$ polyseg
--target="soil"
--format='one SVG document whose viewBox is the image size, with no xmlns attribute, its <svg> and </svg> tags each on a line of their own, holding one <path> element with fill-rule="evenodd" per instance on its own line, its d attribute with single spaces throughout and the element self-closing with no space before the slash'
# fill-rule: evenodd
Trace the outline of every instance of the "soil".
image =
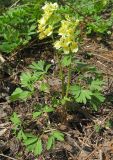
<svg viewBox="0 0 113 160">
<path fill-rule="evenodd" d="M 103 91 L 106 98 L 105 104 L 104 102 L 97 112 L 93 112 L 89 113 L 84 107 L 78 108 L 72 112 L 68 112 L 67 119 L 68 119 L 67 123 L 63 124 L 61 122 L 61 117 L 58 112 L 49 114 L 50 123 L 52 124 L 53 128 L 60 130 L 64 133 L 65 137 L 65 142 L 57 142 L 55 146 L 52 150 L 48 151 L 44 151 L 43 155 L 37 158 L 32 155 L 32 154 L 27 152 L 21 142 L 16 139 L 12 132 L 13 127 L 10 120 L 10 117 L 14 111 L 18 113 L 21 116 L 22 120 L 28 122 L 26 128 L 30 131 L 37 133 L 41 132 L 45 124 L 44 117 L 42 117 L 35 122 L 31 122 L 31 114 L 33 109 L 32 106 L 38 102 L 43 103 L 45 97 L 37 93 L 29 100 L 25 102 L 10 102 L 8 98 L 15 89 L 19 84 L 19 77 L 22 72 L 27 70 L 29 63 L 30 65 L 33 61 L 37 61 L 43 59 L 48 62 L 52 63 L 52 65 L 48 79 L 52 80 L 52 85 L 57 91 L 60 87 L 60 84 L 57 79 L 53 79 L 54 70 L 57 69 L 55 65 L 54 58 L 54 50 L 49 43 L 33 41 L 27 47 L 22 49 L 16 53 L 6 56 L 4 54 L 2 58 L 6 61 L 1 64 L 0 75 L 0 139 L 0 160 L 43 160 L 44 157 L 47 160 L 113 160 L 113 125 L 106 127 L 106 123 L 109 119 L 113 124 L 113 34 L 109 37 L 88 37 L 90 38 L 84 37 L 77 56 L 78 59 L 88 63 L 97 67 L 101 71 L 103 72 L 104 79 L 106 82 Z M 95 124 L 102 126 L 99 132 L 96 133 Z M 47 97 L 48 102 L 49 97 Z M 44 138 L 46 139 L 46 134 Z"/>
</svg>

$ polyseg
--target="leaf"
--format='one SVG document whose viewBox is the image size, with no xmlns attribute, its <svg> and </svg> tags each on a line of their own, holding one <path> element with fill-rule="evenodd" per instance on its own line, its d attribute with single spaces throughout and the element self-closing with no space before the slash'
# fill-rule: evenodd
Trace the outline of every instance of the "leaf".
<svg viewBox="0 0 113 160">
<path fill-rule="evenodd" d="M 83 62 L 77 61 L 76 63 L 77 67 L 76 65 L 78 71 L 80 72 L 84 72 L 88 70 L 88 64 L 87 64 Z"/>
<path fill-rule="evenodd" d="M 24 72 L 26 73 L 22 73 L 20 77 L 22 87 L 25 87 L 29 89 L 29 90 L 33 90 L 33 85 L 37 79 L 35 78 L 37 77 L 33 76 L 30 72 Z"/>
<path fill-rule="evenodd" d="M 29 138 L 36 138 L 36 136 L 31 133 L 25 133 L 26 137 Z"/>
<path fill-rule="evenodd" d="M 38 140 L 34 149 L 34 153 L 35 155 L 36 156 L 41 154 L 43 149 L 42 148 L 42 143 L 41 139 L 38 139 Z"/>
<path fill-rule="evenodd" d="M 55 110 L 53 108 L 46 105 L 43 110 L 43 112 L 48 112 L 46 113 L 50 112 L 53 112 Z"/>
<path fill-rule="evenodd" d="M 39 88 L 40 90 L 40 91 L 44 92 L 49 93 L 49 85 L 46 83 L 42 82 Z"/>
<path fill-rule="evenodd" d="M 91 99 L 92 93 L 90 90 L 81 90 L 79 97 L 76 97 L 76 100 L 77 102 L 86 104 L 87 100 L 90 99 Z"/>
<path fill-rule="evenodd" d="M 81 88 L 81 86 L 75 85 L 74 85 L 70 87 L 71 94 L 74 95 L 75 100 L 79 103 L 83 103 L 86 104 L 87 100 L 90 100 L 93 94 L 90 90 L 84 89 Z"/>
<path fill-rule="evenodd" d="M 58 131 L 54 131 L 53 134 L 53 135 L 56 139 L 60 141 L 64 141 L 64 134 Z"/>
<path fill-rule="evenodd" d="M 34 119 L 38 117 L 42 114 L 41 110 L 40 112 L 33 112 L 33 117 Z"/>
<path fill-rule="evenodd" d="M 82 89 L 81 86 L 77 85 L 72 85 L 74 86 L 70 86 L 70 91 L 72 95 L 76 95 L 76 97 L 79 97 L 81 90 Z"/>
<path fill-rule="evenodd" d="M 48 64 L 48 66 L 47 64 L 45 68 L 46 74 L 51 66 L 51 64 Z"/>
<path fill-rule="evenodd" d="M 26 145 L 27 146 L 32 144 L 36 142 L 37 141 L 37 137 L 33 138 L 34 137 L 31 137 L 24 140 L 24 145 Z"/>
<path fill-rule="evenodd" d="M 27 146 L 26 145 L 26 149 L 30 152 L 34 152 L 34 149 L 36 145 L 36 143 L 32 144 L 31 144 Z"/>
<path fill-rule="evenodd" d="M 65 67 L 70 65 L 71 63 L 71 56 L 69 55 L 65 55 L 62 60 L 62 65 Z"/>
<path fill-rule="evenodd" d="M 23 141 L 24 140 L 28 139 L 27 138 L 26 134 L 23 132 L 23 129 L 21 134 L 22 134 Z"/>
<path fill-rule="evenodd" d="M 111 128 L 112 130 L 113 126 L 113 120 L 111 119 L 110 119 L 106 121 L 105 126 L 106 129 L 110 129 Z"/>
<path fill-rule="evenodd" d="M 12 121 L 15 126 L 17 126 L 21 125 L 21 121 L 16 112 L 14 112 L 10 119 Z"/>
<path fill-rule="evenodd" d="M 18 132 L 17 138 L 20 140 L 26 140 L 27 138 L 22 129 Z"/>
<path fill-rule="evenodd" d="M 55 140 L 53 136 L 50 136 L 48 139 L 47 146 L 47 150 L 49 150 L 53 145 Z"/>
<path fill-rule="evenodd" d="M 91 83 L 90 88 L 92 90 L 96 90 L 101 91 L 102 90 L 102 86 L 104 83 L 104 82 L 98 79 L 95 80 L 94 79 Z"/>
<path fill-rule="evenodd" d="M 94 95 L 100 102 L 104 102 L 105 98 L 100 92 L 97 92 L 93 93 L 93 97 Z"/>
<path fill-rule="evenodd" d="M 98 92 L 93 93 L 92 98 L 90 101 L 90 103 L 95 111 L 97 111 L 99 106 L 100 106 L 103 101 L 104 103 L 105 98 L 101 93 L 97 91 Z"/>
<path fill-rule="evenodd" d="M 102 127 L 100 125 L 96 124 L 95 124 L 94 128 L 97 134 L 98 133 L 101 131 Z"/>
<path fill-rule="evenodd" d="M 41 71 L 44 72 L 44 68 L 45 62 L 41 60 L 40 61 L 36 62 L 38 63 L 34 62 L 30 65 L 30 69 L 31 68 L 37 71 Z"/>
<path fill-rule="evenodd" d="M 21 100 L 26 101 L 27 98 L 31 96 L 32 93 L 29 91 L 24 91 L 20 88 L 16 88 L 14 92 L 12 93 L 10 97 L 11 101 Z"/>
<path fill-rule="evenodd" d="M 17 138 L 20 140 L 22 140 L 22 130 L 20 130 L 17 135 Z"/>
</svg>

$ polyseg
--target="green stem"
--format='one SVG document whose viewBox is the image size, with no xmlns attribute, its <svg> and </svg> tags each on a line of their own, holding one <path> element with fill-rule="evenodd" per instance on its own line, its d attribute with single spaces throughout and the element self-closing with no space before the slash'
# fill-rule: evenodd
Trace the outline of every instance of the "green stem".
<svg viewBox="0 0 113 160">
<path fill-rule="evenodd" d="M 57 52 L 56 51 L 56 55 L 59 68 L 60 69 L 60 73 L 59 73 L 62 84 L 62 97 L 63 99 L 65 92 L 64 94 L 65 90 L 65 85 L 63 73 L 63 70 L 61 62 L 61 58 L 59 58 L 59 56 Z M 53 34 L 52 36 L 53 44 L 55 42 L 54 39 Z"/>
<path fill-rule="evenodd" d="M 61 64 L 60 65 L 60 73 L 62 84 L 62 99 L 64 97 L 65 85 L 64 81 L 63 70 Z"/>
<path fill-rule="evenodd" d="M 69 65 L 68 74 L 68 79 L 66 91 L 66 96 L 64 97 L 68 98 L 69 91 L 71 80 L 71 64 Z"/>
<path fill-rule="evenodd" d="M 65 92 L 64 94 L 65 88 L 65 84 L 64 79 L 63 70 L 61 62 L 61 59 L 60 59 L 58 54 L 56 53 L 58 64 L 60 71 L 59 73 L 62 84 L 62 97 L 63 99 Z"/>
</svg>

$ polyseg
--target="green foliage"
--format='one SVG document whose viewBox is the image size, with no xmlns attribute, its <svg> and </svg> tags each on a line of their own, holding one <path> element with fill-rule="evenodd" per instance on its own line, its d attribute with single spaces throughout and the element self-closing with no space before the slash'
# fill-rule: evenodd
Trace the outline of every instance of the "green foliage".
<svg viewBox="0 0 113 160">
<path fill-rule="evenodd" d="M 11 101 L 22 100 L 22 101 L 26 101 L 28 98 L 29 97 L 32 95 L 32 92 L 23 90 L 20 88 L 16 88 L 15 90 L 10 97 Z"/>
<path fill-rule="evenodd" d="M 79 86 L 78 85 L 74 85 L 70 87 L 71 93 L 74 97 L 75 99 L 78 103 L 82 103 L 86 104 L 87 100 L 90 100 L 92 95 L 92 92 L 89 90 L 83 89 Z"/>
<path fill-rule="evenodd" d="M 16 49 L 17 49 L 21 46 L 23 46 L 27 44 L 32 38 L 32 37 L 36 35 L 37 22 L 37 18 L 40 17 L 41 12 L 40 11 L 40 7 L 41 5 L 45 0 L 38 1 L 34 0 L 32 2 L 26 1 L 26 3 L 19 5 L 16 7 L 8 9 L 7 11 L 0 16 L 0 40 L 1 38 L 0 47 L 0 51 L 7 53 L 11 53 L 12 52 Z"/>
<path fill-rule="evenodd" d="M 28 71 L 27 72 L 23 72 L 20 77 L 20 86 L 21 86 L 20 88 L 16 88 L 14 92 L 12 93 L 10 97 L 11 101 L 22 100 L 20 101 L 25 101 L 33 95 L 35 91 L 35 84 L 36 82 L 41 80 L 44 79 L 47 73 L 47 72 L 51 65 L 49 64 L 46 65 L 44 61 L 41 60 L 36 63 L 34 61 L 31 66 L 30 64 L 30 68 L 32 69 L 32 72 Z M 47 84 L 42 82 L 39 87 L 39 90 L 45 92 L 48 90 L 48 86 Z"/>
<path fill-rule="evenodd" d="M 99 133 L 101 131 L 102 127 L 101 125 L 95 124 L 94 129 L 96 132 L 97 133 Z"/>
<path fill-rule="evenodd" d="M 74 8 L 75 8 L 75 12 L 76 12 L 82 15 L 92 15 L 96 13 L 101 13 L 110 3 L 110 1 L 108 0 L 92 0 L 94 1 L 90 0 L 75 1 L 73 0 L 66 0 L 66 4 L 68 4 Z"/>
<path fill-rule="evenodd" d="M 53 112 L 54 110 L 51 106 L 45 105 L 44 106 L 40 105 L 36 105 L 35 108 L 35 112 L 33 112 L 33 118 L 35 119 L 45 113 Z"/>
<path fill-rule="evenodd" d="M 43 141 L 41 137 L 42 137 L 43 133 L 37 136 L 38 135 L 34 135 L 31 133 L 25 133 L 22 128 L 22 126 L 23 124 L 18 115 L 16 112 L 14 112 L 10 119 L 11 119 L 12 122 L 15 127 L 14 129 L 13 127 L 14 132 L 13 132 L 16 136 L 23 144 L 26 148 L 26 149 L 28 152 L 32 152 L 35 156 L 37 156 L 41 154 L 43 150 Z M 55 140 L 62 141 L 64 141 L 64 134 L 57 130 L 53 131 L 51 131 L 51 133 L 47 136 L 49 136 L 48 138 L 47 145 L 46 143 L 47 150 L 51 149 L 54 144 L 55 144 Z M 41 111 L 41 113 L 45 112 L 49 112 L 53 111 L 53 109 L 47 106 L 45 106 L 44 108 L 43 106 L 43 111 Z M 33 114 L 34 118 L 35 118 L 40 115 L 41 114 L 37 115 L 39 114 L 36 114 L 40 112 L 34 112 Z"/>
<path fill-rule="evenodd" d="M 107 129 L 111 128 L 112 130 L 113 126 L 113 120 L 111 119 L 110 119 L 106 121 L 105 124 L 105 128 Z"/>
<path fill-rule="evenodd" d="M 15 126 L 17 127 L 21 125 L 21 121 L 16 112 L 14 112 L 10 119 Z"/>
<path fill-rule="evenodd" d="M 71 85 L 70 88 L 70 92 L 74 98 L 75 101 L 79 103 L 88 104 L 95 110 L 97 111 L 101 103 L 104 102 L 105 98 L 102 93 L 102 86 L 104 85 L 104 81 L 102 79 L 102 74 L 98 72 L 96 68 L 88 65 L 86 63 L 78 62 L 76 64 L 76 70 L 79 74 L 78 79 L 76 82 L 76 84 Z"/>
<path fill-rule="evenodd" d="M 48 151 L 51 147 L 52 149 L 53 144 L 54 146 L 55 139 L 59 141 L 64 141 L 64 137 L 63 133 L 62 133 L 58 131 L 53 131 L 49 137 L 48 140 L 47 145 L 47 149 Z"/>
<path fill-rule="evenodd" d="M 106 20 L 103 15 L 102 12 L 108 12 L 106 11 L 110 8 L 108 7 L 112 7 L 113 3 L 113 1 L 109 0 L 93 0 L 95 1 L 89 0 L 84 0 L 80 1 L 68 0 L 69 1 L 65 1 L 65 5 L 68 11 L 69 12 L 75 14 L 76 14 L 77 18 L 82 19 L 80 20 L 84 22 L 84 32 L 87 34 L 96 33 L 101 35 L 104 34 L 109 34 L 111 31 L 112 26 L 113 22 L 113 15 L 111 12 L 110 18 L 109 16 Z"/>
<path fill-rule="evenodd" d="M 71 56 L 69 55 L 67 55 L 63 57 L 62 60 L 62 65 L 65 67 L 69 66 L 71 63 Z"/>
<path fill-rule="evenodd" d="M 39 76 L 40 77 L 41 76 L 45 76 L 43 75 L 47 74 L 48 71 L 51 66 L 51 64 L 47 64 L 47 66 L 43 60 L 39 60 L 41 61 L 36 62 L 38 63 L 34 62 L 29 66 L 29 67 L 34 70 L 35 74 Z"/>
<path fill-rule="evenodd" d="M 10 118 L 10 119 L 14 126 L 13 128 L 13 132 L 17 137 L 21 139 L 21 138 L 24 134 L 22 130 L 22 123 L 21 119 L 20 119 L 18 114 L 15 112 L 13 112 L 13 114 Z"/>
<path fill-rule="evenodd" d="M 3 52 L 9 53 L 13 51 L 15 49 L 21 45 L 25 45 L 26 44 L 31 40 L 31 36 L 36 33 L 36 29 L 35 31 L 36 26 L 34 22 L 34 20 L 30 20 L 27 12 L 26 7 L 19 7 L 17 8 L 11 9 L 5 13 L 1 16 L 0 17 L 0 37 L 2 40 L 0 46 L 0 50 Z"/>
<path fill-rule="evenodd" d="M 109 33 L 113 23 L 113 16 L 112 14 L 110 18 L 106 20 L 99 16 L 95 15 L 93 18 L 92 22 L 88 22 L 87 25 L 87 34 L 95 33 L 104 34 Z"/>
<path fill-rule="evenodd" d="M 31 134 L 27 134 L 27 138 L 26 139 L 25 138 L 23 142 L 26 147 L 26 148 L 29 152 L 33 152 L 35 156 L 40 155 L 41 154 L 43 149 L 42 148 L 42 140 L 39 138 L 38 138 L 35 136 Z"/>
</svg>

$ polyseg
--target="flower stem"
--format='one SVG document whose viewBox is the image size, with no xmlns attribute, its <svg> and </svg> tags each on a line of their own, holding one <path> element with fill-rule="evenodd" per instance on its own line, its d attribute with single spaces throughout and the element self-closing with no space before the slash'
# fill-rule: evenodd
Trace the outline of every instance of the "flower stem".
<svg viewBox="0 0 113 160">
<path fill-rule="evenodd" d="M 69 91 L 71 80 L 71 64 L 69 65 L 68 74 L 68 79 L 66 91 L 66 96 L 64 97 L 68 98 Z"/>
<path fill-rule="evenodd" d="M 56 54 L 59 68 L 59 71 L 60 69 L 59 73 L 62 84 L 62 99 L 64 97 L 65 93 L 65 84 L 64 79 L 63 70 L 61 62 L 61 58 L 59 56 L 57 52 Z"/>
</svg>

